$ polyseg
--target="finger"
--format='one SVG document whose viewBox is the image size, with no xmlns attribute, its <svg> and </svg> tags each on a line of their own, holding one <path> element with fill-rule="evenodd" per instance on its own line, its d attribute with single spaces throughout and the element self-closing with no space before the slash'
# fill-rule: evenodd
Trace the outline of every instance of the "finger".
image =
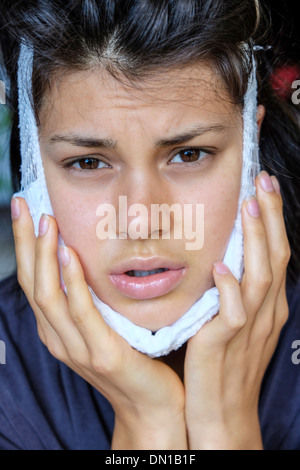
<svg viewBox="0 0 300 470">
<path fill-rule="evenodd" d="M 56 330 L 55 325 L 58 320 L 62 325 L 63 317 L 62 313 L 67 310 L 67 305 L 65 297 L 60 286 L 60 276 L 57 249 L 58 251 L 58 228 L 55 219 L 45 214 L 43 214 L 40 220 L 39 227 L 39 235 L 36 240 L 35 247 L 34 285 L 34 302 L 38 307 L 40 312 L 37 314 L 40 318 L 44 317 L 52 329 Z"/>
<path fill-rule="evenodd" d="M 67 291 L 69 310 L 71 316 L 83 338 L 87 347 L 90 352 L 92 357 L 101 356 L 109 351 L 112 351 L 110 342 L 114 334 L 106 323 L 94 304 L 91 293 L 85 280 L 84 273 L 78 257 L 72 249 L 67 247 L 60 247 L 60 257 L 62 265 L 62 272 Z"/>
<path fill-rule="evenodd" d="M 288 319 L 289 315 L 289 305 L 287 300 L 286 289 L 286 283 L 287 273 L 285 273 L 279 292 L 276 303 L 275 320 L 274 326 L 275 334 L 282 329 Z"/>
<path fill-rule="evenodd" d="M 63 301 L 63 293 L 61 288 L 59 262 L 58 261 L 58 229 L 54 218 L 44 214 L 40 219 L 39 228 L 39 235 L 36 241 L 35 248 L 35 285 L 34 296 L 35 300 L 42 310 L 46 310 L 50 303 L 59 300 Z"/>
<path fill-rule="evenodd" d="M 272 268 L 270 262 L 269 256 L 267 236 L 258 201 L 254 196 L 248 200 L 243 202 L 242 207 L 242 222 L 244 237 L 244 274 L 241 283 L 241 289 L 244 305 L 250 320 L 253 319 L 254 314 L 259 310 L 264 300 L 272 282 Z"/>
<path fill-rule="evenodd" d="M 243 303 L 240 287 L 237 280 L 226 265 L 220 262 L 214 264 L 213 274 L 216 286 L 219 292 L 219 301 L 220 305 L 218 315 L 211 321 L 205 324 L 194 337 L 190 343 L 198 343 L 199 346 L 202 346 L 204 353 L 210 355 L 212 348 L 222 352 L 222 344 L 225 348 L 229 341 L 237 335 L 246 324 L 247 320 L 246 314 Z"/>
<path fill-rule="evenodd" d="M 280 185 L 274 176 L 270 177 L 264 170 L 257 179 L 258 180 L 257 189 L 257 195 L 259 202 L 265 227 L 271 266 L 273 275 L 272 290 L 271 295 L 279 291 L 290 257 L 290 249 L 283 216 L 283 205 L 281 197 L 274 189 L 272 180 L 277 181 L 276 187 Z"/>
<path fill-rule="evenodd" d="M 248 314 L 249 312 L 249 305 L 253 305 L 257 310 L 257 314 L 253 319 L 253 333 L 252 338 L 256 337 L 258 342 L 262 344 L 272 335 L 272 332 L 279 329 L 275 325 L 280 323 L 280 314 L 278 314 L 278 300 L 280 291 L 280 300 L 283 318 L 286 314 L 285 290 L 283 286 L 289 255 L 289 249 L 282 210 L 282 202 L 277 184 L 273 185 L 272 178 L 263 170 L 256 179 L 257 195 L 262 220 L 265 231 L 265 238 L 267 245 L 266 253 L 268 257 L 267 261 L 265 256 L 261 259 L 257 258 L 252 260 L 253 266 L 253 274 L 255 277 L 255 269 L 257 279 L 254 283 L 256 292 L 249 288 L 249 281 L 246 275 L 246 267 L 245 270 L 245 277 L 242 281 L 242 288 L 244 303 Z M 251 264 L 251 249 L 249 252 L 250 266 Z M 262 295 L 265 291 L 265 296 L 261 297 L 260 292 Z M 251 242 L 251 235 L 249 241 L 249 247 Z M 261 299 L 264 301 L 259 305 Z"/>
<path fill-rule="evenodd" d="M 276 344 L 278 340 L 281 331 L 283 327 L 288 319 L 289 313 L 289 307 L 286 294 L 286 272 L 284 278 L 280 287 L 276 301 L 274 319 L 271 331 L 269 340 L 272 344 Z"/>
<path fill-rule="evenodd" d="M 281 331 L 288 318 L 289 312 L 289 308 L 286 296 L 286 276 L 285 274 L 283 281 L 276 299 L 276 305 L 270 307 L 268 304 L 268 298 L 262 309 L 261 314 L 258 315 L 257 320 L 253 326 L 251 339 L 253 350 L 255 350 L 258 358 L 260 358 L 261 363 L 267 366 L 276 348 Z"/>
<path fill-rule="evenodd" d="M 11 204 L 12 222 L 13 232 L 14 238 L 18 280 L 29 301 L 33 302 L 33 282 L 34 278 L 35 238 L 33 222 L 26 202 L 23 198 L 12 198 Z"/>
<path fill-rule="evenodd" d="M 69 308 L 66 296 L 61 286 L 60 270 L 58 256 L 58 229 L 57 224 L 54 218 L 44 214 L 41 218 L 39 226 L 39 235 L 36 242 L 35 257 L 35 276 L 34 299 L 40 310 L 39 316 L 43 325 L 44 331 L 56 338 L 56 344 L 58 339 L 64 345 L 69 357 L 72 357 L 84 354 L 83 341 L 81 336 L 69 313 Z M 42 316 L 47 320 L 48 325 L 45 325 Z M 55 331 L 55 335 L 51 334 L 51 330 Z"/>
<path fill-rule="evenodd" d="M 213 274 L 216 286 L 219 292 L 219 301 L 220 303 L 219 314 L 217 318 L 221 335 L 227 341 L 236 335 L 245 325 L 247 321 L 247 317 L 243 302 L 240 286 L 237 280 L 228 267 L 223 262 L 217 262 L 214 266 Z"/>
</svg>

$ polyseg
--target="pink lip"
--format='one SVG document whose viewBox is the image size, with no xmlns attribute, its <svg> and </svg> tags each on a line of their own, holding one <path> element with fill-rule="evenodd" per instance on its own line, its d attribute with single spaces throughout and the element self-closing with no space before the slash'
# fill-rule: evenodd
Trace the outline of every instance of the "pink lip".
<svg viewBox="0 0 300 470">
<path fill-rule="evenodd" d="M 165 295 L 175 288 L 185 274 L 186 268 L 179 265 L 173 262 L 165 260 L 161 258 L 152 258 L 148 259 L 136 258 L 138 259 L 131 260 L 119 265 L 109 277 L 111 281 L 118 290 L 126 296 L 134 299 L 143 300 L 149 299 Z M 164 268 L 169 269 L 164 272 L 141 277 L 132 277 L 126 274 L 127 271 L 137 270 L 146 271 L 154 270 L 159 268 Z"/>
</svg>

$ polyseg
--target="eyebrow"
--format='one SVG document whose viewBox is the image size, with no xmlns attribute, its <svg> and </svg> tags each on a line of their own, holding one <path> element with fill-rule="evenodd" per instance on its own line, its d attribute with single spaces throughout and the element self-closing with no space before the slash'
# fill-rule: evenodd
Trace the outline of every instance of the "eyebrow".
<svg viewBox="0 0 300 470">
<path fill-rule="evenodd" d="M 225 131 L 226 126 L 219 124 L 213 124 L 215 125 L 202 126 L 197 126 L 178 135 L 165 139 L 156 140 L 155 145 L 157 147 L 169 147 L 169 146 L 182 144 L 202 135 L 206 133 L 220 133 Z"/>
<path fill-rule="evenodd" d="M 70 134 L 71 135 L 55 135 L 50 138 L 49 143 L 52 144 L 64 142 L 72 145 L 77 147 L 96 148 L 113 149 L 117 146 L 117 142 L 111 139 L 103 138 L 104 139 L 99 138 L 87 137 Z"/>
<path fill-rule="evenodd" d="M 63 142 L 70 144 L 77 147 L 111 149 L 115 149 L 117 146 L 117 141 L 107 138 L 99 138 L 87 137 L 73 134 L 63 135 L 58 134 L 51 137 L 48 143 L 53 144 Z M 182 144 L 202 135 L 206 133 L 220 133 L 225 131 L 226 127 L 222 124 L 213 124 L 215 125 L 202 126 L 204 125 L 197 126 L 178 135 L 175 135 L 165 139 L 159 139 L 155 141 L 155 147 L 164 148 L 169 146 Z"/>
</svg>

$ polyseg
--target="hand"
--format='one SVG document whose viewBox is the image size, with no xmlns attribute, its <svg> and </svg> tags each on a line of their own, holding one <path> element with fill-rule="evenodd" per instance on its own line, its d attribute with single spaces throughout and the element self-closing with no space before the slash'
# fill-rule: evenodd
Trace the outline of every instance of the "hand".
<svg viewBox="0 0 300 470">
<path fill-rule="evenodd" d="M 151 359 L 135 350 L 106 324 L 93 303 L 78 256 L 71 248 L 65 248 L 61 253 L 63 279 L 67 288 L 68 296 L 66 296 L 61 286 L 58 256 L 58 228 L 54 218 L 47 216 L 41 217 L 39 238 L 35 238 L 33 224 L 25 199 L 18 198 L 12 201 L 13 228 L 18 272 L 18 280 L 35 314 L 39 337 L 53 356 L 66 364 L 87 381 L 109 400 L 116 414 L 113 447 L 121 449 L 127 448 L 136 449 L 185 449 L 187 445 L 184 417 L 184 392 L 183 385 L 176 374 L 167 365 Z"/>
<path fill-rule="evenodd" d="M 213 271 L 216 286 L 220 294 L 220 309 L 218 315 L 201 329 L 188 343 L 185 363 L 186 419 L 190 449 L 262 449 L 262 442 L 258 414 L 258 403 L 261 384 L 266 369 L 275 349 L 280 332 L 288 316 L 288 306 L 286 296 L 286 270 L 290 255 L 290 249 L 286 233 L 282 210 L 283 206 L 277 181 L 273 175 L 274 191 L 269 175 L 263 171 L 256 179 L 257 197 L 249 203 L 254 211 L 252 216 L 248 213 L 246 200 L 242 206 L 242 220 L 244 236 L 244 273 L 240 284 L 228 269 L 222 274 L 218 273 L 216 267 L 225 269 L 222 263 L 217 264 Z M 265 191 L 261 184 L 265 180 Z"/>
</svg>

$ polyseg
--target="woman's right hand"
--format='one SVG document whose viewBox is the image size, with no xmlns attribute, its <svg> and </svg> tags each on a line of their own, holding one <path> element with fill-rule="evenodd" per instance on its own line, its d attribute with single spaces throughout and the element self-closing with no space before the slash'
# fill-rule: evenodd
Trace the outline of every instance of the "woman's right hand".
<svg viewBox="0 0 300 470">
<path fill-rule="evenodd" d="M 32 219 L 26 201 L 21 198 L 13 198 L 12 203 L 13 228 L 17 263 L 18 280 L 35 314 L 39 337 L 53 356 L 67 365 L 87 381 L 108 399 L 115 411 L 115 427 L 112 446 L 116 449 L 187 449 L 186 429 L 184 415 L 185 402 L 183 385 L 176 373 L 166 365 L 159 361 L 153 360 L 135 350 L 106 324 L 93 303 L 78 256 L 71 248 L 62 249 L 61 255 L 63 279 L 67 288 L 68 296 L 64 293 L 61 284 L 58 255 L 58 228 L 55 219 L 49 216 L 42 216 L 39 237 L 35 237 Z"/>
</svg>

